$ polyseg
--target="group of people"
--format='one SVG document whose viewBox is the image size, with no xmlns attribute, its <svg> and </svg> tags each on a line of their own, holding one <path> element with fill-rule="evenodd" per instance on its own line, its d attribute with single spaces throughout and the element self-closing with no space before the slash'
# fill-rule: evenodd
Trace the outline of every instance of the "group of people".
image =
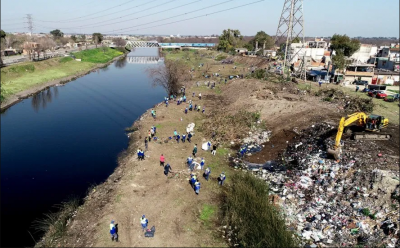
<svg viewBox="0 0 400 248">
<path fill-rule="evenodd" d="M 145 156 L 144 151 L 142 149 L 138 149 L 137 152 L 138 160 L 144 160 Z"/>
<path fill-rule="evenodd" d="M 201 111 L 201 106 L 196 104 L 195 103 L 194 108 L 192 102 L 190 99 L 189 103 L 189 107 L 186 107 L 184 111 L 186 115 L 188 113 L 188 109 L 190 111 L 193 111 L 191 110 L 199 112 Z M 205 113 L 205 107 L 203 107 L 202 112 L 203 113 Z"/>
<path fill-rule="evenodd" d="M 149 129 L 148 134 L 148 141 L 150 142 L 152 138 L 154 138 L 156 134 L 156 128 L 157 130 L 156 126 L 153 126 Z"/>
<path fill-rule="evenodd" d="M 178 144 L 181 140 L 183 144 L 184 142 L 185 144 L 186 139 L 190 144 L 191 140 L 192 136 L 193 138 L 193 134 L 190 132 L 185 133 L 187 134 L 183 133 L 181 136 L 175 129 L 174 131 L 173 140 L 174 138 L 177 142 Z M 172 139 L 172 137 L 169 138 Z"/>
</svg>

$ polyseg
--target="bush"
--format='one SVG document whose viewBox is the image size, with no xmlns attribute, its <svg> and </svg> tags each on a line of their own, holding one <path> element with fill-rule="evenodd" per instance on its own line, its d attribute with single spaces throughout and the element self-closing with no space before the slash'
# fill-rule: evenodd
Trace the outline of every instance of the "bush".
<svg viewBox="0 0 400 248">
<path fill-rule="evenodd" d="M 254 72 L 253 76 L 258 79 L 263 79 L 265 78 L 265 74 L 266 74 L 264 69 L 258 69 Z"/>
<path fill-rule="evenodd" d="M 34 221 L 33 226 L 36 230 L 36 231 L 41 233 L 45 233 L 45 237 L 34 246 L 37 247 L 55 247 L 57 240 L 65 236 L 67 229 L 67 223 L 68 223 L 79 206 L 80 202 L 77 198 L 71 198 L 73 199 L 63 202 L 57 206 L 59 210 L 58 212 L 45 214 L 45 217 L 42 219 Z"/>
<path fill-rule="evenodd" d="M 225 55 L 218 55 L 215 59 L 216 61 L 220 61 L 225 59 L 228 57 Z"/>
<path fill-rule="evenodd" d="M 233 231 L 231 238 L 232 245 L 237 244 L 241 247 L 298 247 L 298 242 L 294 237 L 293 233 L 287 230 L 284 220 L 281 216 L 278 209 L 270 202 L 268 193 L 269 189 L 265 182 L 248 173 L 240 173 L 234 175 L 231 179 L 231 185 L 224 194 L 224 201 L 222 209 L 224 224 L 231 226 Z"/>
<path fill-rule="evenodd" d="M 127 53 L 130 51 L 124 48 L 126 47 L 115 47 L 117 48 L 113 48 L 116 50 L 123 53 Z"/>
<path fill-rule="evenodd" d="M 74 59 L 71 57 L 64 57 L 60 59 L 59 60 L 60 63 L 65 63 L 69 61 L 72 61 Z"/>
</svg>

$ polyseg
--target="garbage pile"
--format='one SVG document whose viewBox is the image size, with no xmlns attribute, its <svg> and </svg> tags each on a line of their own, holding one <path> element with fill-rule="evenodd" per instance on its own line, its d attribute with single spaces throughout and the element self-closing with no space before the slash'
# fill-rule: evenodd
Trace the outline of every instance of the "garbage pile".
<svg viewBox="0 0 400 248">
<path fill-rule="evenodd" d="M 271 135 L 271 131 L 261 131 L 263 132 L 258 132 L 252 133 L 254 132 L 249 132 L 249 136 L 243 139 L 242 144 L 244 145 L 241 145 L 239 153 L 243 155 L 245 154 L 250 155 L 257 152 L 261 151 L 263 147 L 261 144 L 268 142 Z"/>
<path fill-rule="evenodd" d="M 248 170 L 268 183 L 270 188 L 270 195 L 273 196 L 274 202 L 280 206 L 286 218 L 288 228 L 301 238 L 302 244 L 308 247 L 357 246 L 381 246 L 394 247 L 399 245 L 400 234 L 399 229 L 399 183 L 398 156 L 378 156 L 375 152 L 377 144 L 372 141 L 345 141 L 344 154 L 341 161 L 337 162 L 329 158 L 326 152 L 326 146 L 334 140 L 326 138 L 336 132 L 333 126 L 322 123 L 301 131 L 293 144 L 289 145 L 285 153 L 281 154 L 282 160 L 276 161 L 269 161 L 264 164 L 252 164 L 237 158 L 231 158 L 232 166 Z"/>
</svg>

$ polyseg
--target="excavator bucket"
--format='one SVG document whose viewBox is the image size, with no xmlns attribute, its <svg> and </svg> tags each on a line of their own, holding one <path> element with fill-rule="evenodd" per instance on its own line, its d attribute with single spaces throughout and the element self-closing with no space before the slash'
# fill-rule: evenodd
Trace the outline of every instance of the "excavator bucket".
<svg viewBox="0 0 400 248">
<path fill-rule="evenodd" d="M 327 153 L 331 155 L 336 159 L 334 160 L 338 161 L 340 160 L 340 148 L 336 149 L 329 149 L 328 148 Z"/>
</svg>

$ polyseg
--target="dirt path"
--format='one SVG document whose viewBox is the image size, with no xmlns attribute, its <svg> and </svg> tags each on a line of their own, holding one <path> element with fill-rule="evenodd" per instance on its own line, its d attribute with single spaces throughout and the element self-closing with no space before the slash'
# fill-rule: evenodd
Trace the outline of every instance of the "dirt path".
<svg viewBox="0 0 400 248">
<path fill-rule="evenodd" d="M 153 120 L 148 111 L 140 122 L 141 129 L 133 134 L 137 141 L 130 145 L 128 152 L 121 165 L 105 184 L 101 185 L 93 191 L 72 224 L 66 246 L 95 246 L 99 247 L 122 246 L 126 247 L 163 246 L 226 246 L 220 237 L 215 237 L 210 228 L 212 224 L 206 220 L 198 219 L 205 205 L 212 205 L 219 189 L 216 178 L 221 172 L 218 166 L 225 157 L 219 153 L 215 157 L 208 152 L 201 150 L 201 144 L 205 140 L 196 128 L 192 143 L 177 143 L 173 141 L 158 143 L 151 141 L 144 161 L 137 161 L 135 146 L 144 149 L 144 138 L 152 125 L 157 125 L 157 136 L 163 140 L 172 135 L 175 129 L 180 133 L 184 131 L 187 125 L 193 121 L 197 126 L 202 118 L 202 113 L 190 112 L 186 115 L 181 111 L 186 105 L 177 106 L 175 101 L 167 107 L 161 105 L 156 108 L 157 114 L 157 120 Z M 200 177 L 201 187 L 200 194 L 196 195 L 188 183 L 189 171 L 185 161 L 191 153 L 195 143 L 198 143 L 198 155 L 196 159 L 199 163 L 201 157 L 205 157 L 206 165 L 212 167 L 212 176 L 208 182 L 203 179 L 200 171 L 196 171 Z M 150 227 L 154 225 L 156 229 L 155 238 L 145 238 L 140 225 L 140 217 L 144 214 L 148 218 Z M 120 243 L 111 242 L 108 228 L 111 220 L 115 220 L 119 225 Z M 166 158 L 166 163 L 170 164 L 174 173 L 167 178 L 163 173 L 163 168 L 159 164 L 159 158 L 162 153 Z M 200 101 L 195 98 L 194 102 L 198 104 L 204 104 L 205 99 Z"/>
</svg>

